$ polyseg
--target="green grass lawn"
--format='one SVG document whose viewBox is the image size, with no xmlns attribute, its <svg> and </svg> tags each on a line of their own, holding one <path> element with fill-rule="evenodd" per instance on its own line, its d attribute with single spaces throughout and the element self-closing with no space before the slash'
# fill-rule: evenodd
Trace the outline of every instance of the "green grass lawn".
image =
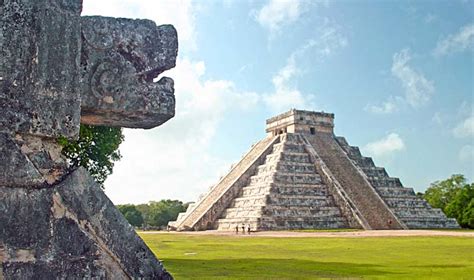
<svg viewBox="0 0 474 280">
<path fill-rule="evenodd" d="M 139 234 L 176 279 L 316 279 L 348 278 L 429 279 L 474 279 L 474 238 L 462 237 L 381 237 L 359 238 L 282 238 L 165 234 Z"/>
</svg>

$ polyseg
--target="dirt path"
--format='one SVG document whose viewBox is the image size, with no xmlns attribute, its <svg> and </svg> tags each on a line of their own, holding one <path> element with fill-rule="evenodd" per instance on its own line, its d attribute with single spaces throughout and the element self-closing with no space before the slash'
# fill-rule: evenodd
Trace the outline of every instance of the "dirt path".
<svg viewBox="0 0 474 280">
<path fill-rule="evenodd" d="M 433 230 L 380 230 L 358 231 L 345 231 L 339 232 L 333 231 L 309 232 L 287 231 L 271 231 L 253 232 L 249 235 L 240 233 L 238 235 L 233 232 L 226 231 L 208 230 L 210 231 L 186 232 L 177 232 L 155 231 L 145 231 L 139 233 L 146 234 L 159 234 L 168 233 L 182 235 L 213 235 L 222 236 L 261 237 L 327 237 L 350 238 L 373 237 L 393 237 L 416 236 L 441 236 L 474 237 L 474 231 L 455 231 Z"/>
</svg>

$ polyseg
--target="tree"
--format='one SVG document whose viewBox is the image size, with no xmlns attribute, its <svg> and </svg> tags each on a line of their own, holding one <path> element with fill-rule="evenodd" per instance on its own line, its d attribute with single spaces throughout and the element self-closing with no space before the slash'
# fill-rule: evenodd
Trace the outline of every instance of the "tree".
<svg viewBox="0 0 474 280">
<path fill-rule="evenodd" d="M 143 218 L 142 214 L 136 207 L 136 206 L 129 204 L 125 204 L 127 205 L 118 205 L 117 207 L 131 225 L 136 227 L 140 227 L 142 226 L 144 221 Z"/>
<path fill-rule="evenodd" d="M 446 205 L 445 212 L 447 216 L 456 218 L 459 224 L 463 227 L 469 227 L 474 228 L 474 183 L 470 185 L 466 184 L 464 187 L 458 191 L 451 201 Z"/>
<path fill-rule="evenodd" d="M 464 176 L 459 174 L 454 174 L 450 178 L 443 181 L 439 181 L 432 183 L 425 193 L 424 197 L 430 205 L 436 208 L 441 208 L 442 210 L 448 217 L 455 218 L 462 227 L 467 227 L 474 228 L 474 183 L 468 184 Z"/>
<path fill-rule="evenodd" d="M 122 158 L 118 149 L 124 139 L 121 128 L 98 126 L 80 125 L 79 139 L 74 141 L 67 139 L 63 137 L 59 139 L 59 143 L 63 146 L 63 153 L 73 167 L 85 167 L 98 183 L 103 187 L 103 184 L 108 175 L 112 173 L 114 162 Z"/>
<path fill-rule="evenodd" d="M 167 225 L 169 221 L 175 220 L 180 212 L 184 212 L 186 210 L 182 202 L 178 200 L 171 200 L 161 200 L 158 202 L 150 202 L 150 214 L 149 221 L 151 226 L 155 226 L 162 227 Z"/>
<path fill-rule="evenodd" d="M 169 199 L 165 200 L 161 200 L 157 202 L 155 201 L 151 201 L 147 204 L 140 204 L 135 207 L 141 212 L 144 219 L 144 226 L 147 227 L 149 226 L 154 227 L 163 227 L 167 226 L 168 222 L 176 219 L 179 213 L 186 211 L 188 204 L 184 204 L 178 200 L 172 200 Z"/>
<path fill-rule="evenodd" d="M 460 174 L 454 174 L 448 179 L 441 181 L 437 181 L 431 184 L 429 188 L 425 191 L 424 197 L 433 207 L 438 208 L 445 209 L 446 205 L 451 201 L 459 190 L 465 185 L 466 181 L 465 177 Z"/>
</svg>

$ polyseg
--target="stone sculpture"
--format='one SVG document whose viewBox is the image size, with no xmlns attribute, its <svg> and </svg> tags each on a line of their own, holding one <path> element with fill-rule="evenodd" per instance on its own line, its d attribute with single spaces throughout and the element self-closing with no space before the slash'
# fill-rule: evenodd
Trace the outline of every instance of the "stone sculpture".
<svg viewBox="0 0 474 280">
<path fill-rule="evenodd" d="M 186 212 L 179 215 L 178 220 L 170 223 L 171 228 L 179 230 L 199 230 L 208 229 L 231 230 L 242 224 L 250 224 L 253 230 L 277 230 L 323 228 L 399 229 L 416 228 L 455 228 L 459 227 L 455 220 L 446 218 L 440 209 L 433 209 L 427 202 L 415 195 L 413 189 L 403 187 L 399 179 L 390 177 L 384 168 L 376 167 L 371 158 L 363 157 L 357 147 L 349 146 L 345 139 L 334 135 L 334 114 L 297 110 L 291 110 L 267 120 L 267 137 L 256 144 L 227 175 L 196 203 L 189 206 Z"/>
<path fill-rule="evenodd" d="M 162 124 L 174 116 L 175 101 L 172 79 L 165 77 L 153 82 L 159 74 L 175 66 L 178 46 L 176 29 L 170 25 L 157 26 L 150 20 L 135 20 L 100 17 L 80 17 L 82 0 L 0 0 L 0 279 L 168 279 L 172 278 L 86 171 L 81 168 L 72 170 L 61 154 L 61 148 L 57 141 L 57 137 L 78 138 L 79 123 L 138 128 L 151 128 Z"/>
</svg>

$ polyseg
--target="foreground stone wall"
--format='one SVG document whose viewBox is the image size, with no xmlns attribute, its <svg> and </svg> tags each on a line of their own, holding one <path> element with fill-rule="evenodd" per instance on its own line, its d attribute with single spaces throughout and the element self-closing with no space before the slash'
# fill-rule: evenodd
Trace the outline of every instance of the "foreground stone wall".
<svg viewBox="0 0 474 280">
<path fill-rule="evenodd" d="M 128 279 L 132 278 L 155 279 L 172 279 L 121 214 L 103 192 L 86 170 L 80 168 L 72 173 L 63 181 L 55 186 L 32 189 L 27 191 L 21 188 L 0 187 L 0 261 L 1 265 L 0 278 L 11 279 L 99 279 Z"/>
<path fill-rule="evenodd" d="M 176 31 L 172 25 L 156 26 L 152 21 L 91 17 L 81 18 L 82 0 L 0 0 L 0 279 L 172 279 L 170 275 L 85 170 L 81 168 L 73 170 L 62 155 L 58 137 L 77 139 L 80 123 L 139 128 L 151 128 L 161 124 L 174 116 L 175 105 L 173 80 L 166 77 L 153 81 L 162 72 L 175 66 L 178 45 Z"/>
</svg>

